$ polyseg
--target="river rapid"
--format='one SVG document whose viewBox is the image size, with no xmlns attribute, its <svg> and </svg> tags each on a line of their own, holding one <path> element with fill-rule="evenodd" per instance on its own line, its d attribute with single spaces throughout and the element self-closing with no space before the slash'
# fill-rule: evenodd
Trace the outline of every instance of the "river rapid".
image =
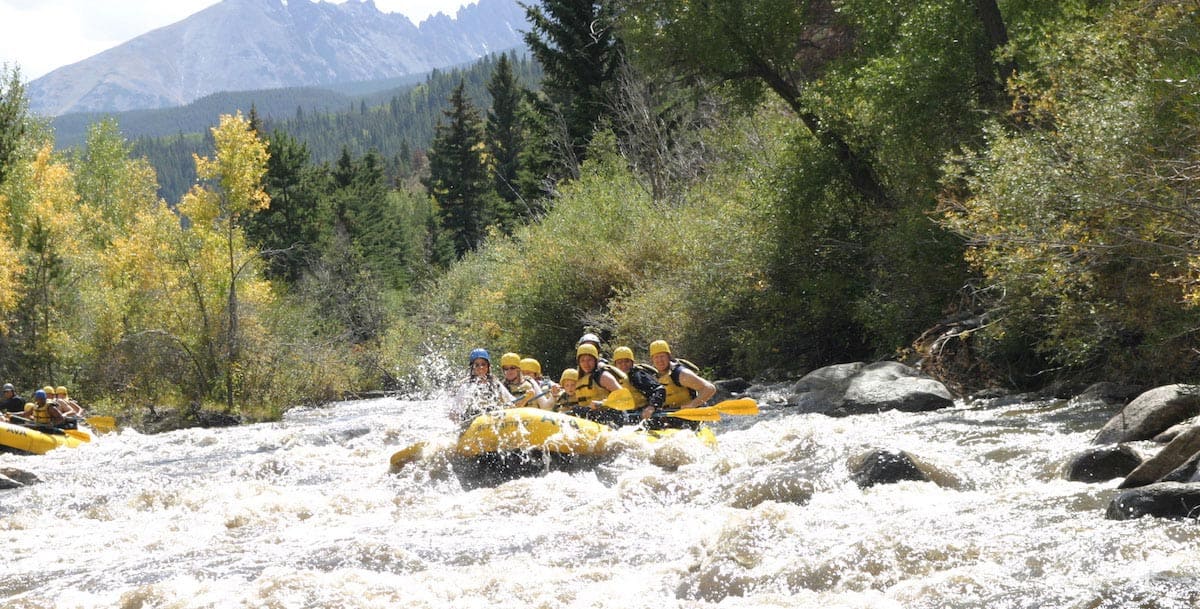
<svg viewBox="0 0 1200 609">
<path fill-rule="evenodd" d="M 760 416 L 726 417 L 716 425 L 719 443 L 715 451 L 688 437 L 654 444 L 628 440 L 603 462 L 503 482 L 460 479 L 449 457 L 453 431 L 443 399 L 380 398 L 291 411 L 281 423 L 143 435 L 131 429 L 99 437 L 90 445 L 40 456 L 0 455 L 0 465 L 35 473 L 43 482 L 0 493 L 0 598 L 7 609 L 95 607 L 145 608 L 510 607 L 669 608 L 673 607 L 970 608 L 1179 608 L 1200 606 L 1200 533 L 1194 520 L 1107 521 L 1103 515 L 1118 481 L 1092 485 L 1063 480 L 1063 465 L 1084 448 L 1110 413 L 1075 412 L 1063 401 L 967 403 L 932 413 L 887 413 L 839 418 L 799 413 L 781 404 L 788 396 L 762 390 Z M 905 450 L 946 474 L 942 483 L 906 482 L 860 489 L 850 477 L 849 460 L 874 448 Z M 399 449 L 426 438 L 433 442 L 421 458 L 397 473 L 388 473 L 388 457 Z"/>
</svg>

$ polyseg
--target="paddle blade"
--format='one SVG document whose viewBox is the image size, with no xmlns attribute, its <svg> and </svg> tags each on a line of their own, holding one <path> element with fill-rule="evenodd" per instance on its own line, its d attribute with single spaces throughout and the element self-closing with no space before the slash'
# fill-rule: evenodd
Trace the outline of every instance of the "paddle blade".
<svg viewBox="0 0 1200 609">
<path fill-rule="evenodd" d="M 390 459 L 391 472 L 396 472 L 412 461 L 420 457 L 426 445 L 426 442 L 419 442 L 394 453 Z"/>
<path fill-rule="evenodd" d="M 84 442 L 91 442 L 91 435 L 85 432 L 77 430 L 69 430 L 63 430 L 64 435 L 70 436 L 78 439 Z"/>
<path fill-rule="evenodd" d="M 755 415 L 759 414 L 759 409 L 756 401 L 750 398 L 742 398 L 740 399 L 728 400 L 720 402 L 712 407 L 716 409 L 722 414 L 739 416 L 744 415 Z"/>
<path fill-rule="evenodd" d="M 85 419 L 85 423 L 98 432 L 105 433 L 116 431 L 117 427 L 114 417 L 108 416 L 90 416 Z"/>
<path fill-rule="evenodd" d="M 701 408 L 687 408 L 674 411 L 665 412 L 664 415 L 680 418 L 693 421 L 708 422 L 715 422 L 720 420 L 721 414 L 718 410 L 712 407 L 703 407 Z"/>
<path fill-rule="evenodd" d="M 607 408 L 624 411 L 633 410 L 636 406 L 635 402 L 629 390 L 624 388 L 611 392 L 603 402 L 603 406 Z"/>
</svg>

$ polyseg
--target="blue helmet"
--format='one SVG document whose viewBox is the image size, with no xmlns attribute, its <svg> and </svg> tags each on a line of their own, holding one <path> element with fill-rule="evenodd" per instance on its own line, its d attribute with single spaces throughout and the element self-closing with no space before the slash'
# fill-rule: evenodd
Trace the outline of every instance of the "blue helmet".
<svg viewBox="0 0 1200 609">
<path fill-rule="evenodd" d="M 487 350 L 480 348 L 476 348 L 470 352 L 468 363 L 473 363 L 477 359 L 482 358 L 490 363 L 490 356 Z"/>
<path fill-rule="evenodd" d="M 44 390 L 39 389 L 34 392 L 33 397 L 36 399 L 46 399 L 47 395 Z"/>
</svg>

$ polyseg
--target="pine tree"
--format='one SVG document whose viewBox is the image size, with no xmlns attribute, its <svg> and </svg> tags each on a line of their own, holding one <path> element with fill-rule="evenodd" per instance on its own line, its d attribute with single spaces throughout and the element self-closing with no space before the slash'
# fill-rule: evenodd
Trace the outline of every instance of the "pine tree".
<svg viewBox="0 0 1200 609">
<path fill-rule="evenodd" d="M 571 157 L 563 160 L 574 173 L 598 124 L 609 115 L 609 99 L 621 60 L 621 44 L 614 31 L 614 13 L 609 3 L 599 0 L 542 0 L 542 9 L 532 5 L 526 7 L 527 16 L 532 28 L 525 36 L 525 41 L 545 71 L 543 87 L 564 123 Z"/>
<path fill-rule="evenodd" d="M 495 195 L 491 189 L 482 155 L 483 134 L 479 114 L 465 97 L 464 85 L 461 81 L 451 96 L 451 109 L 443 113 L 449 122 L 438 124 L 434 140 L 429 151 L 430 174 L 423 184 L 439 205 L 439 227 L 442 238 L 447 240 L 455 258 L 459 258 L 479 245 L 494 217 Z"/>
<path fill-rule="evenodd" d="M 267 271 L 271 276 L 295 283 L 307 267 L 318 255 L 330 233 L 331 216 L 328 199 L 330 187 L 328 176 L 320 169 L 312 165 L 308 146 L 283 132 L 276 129 L 268 140 L 268 157 L 264 188 L 272 200 L 269 208 L 251 216 L 246 223 L 246 233 L 264 252 L 268 261 Z"/>
<path fill-rule="evenodd" d="M 517 181 L 519 156 L 523 145 L 523 135 L 518 113 L 522 92 L 506 55 L 500 55 L 492 78 L 487 87 L 492 97 L 492 106 L 488 113 L 485 130 L 487 147 L 490 158 L 493 182 L 498 196 L 505 204 L 501 210 L 502 224 L 511 225 L 522 209 L 527 213 L 532 211 L 529 207 L 518 204 L 520 197 Z"/>
</svg>

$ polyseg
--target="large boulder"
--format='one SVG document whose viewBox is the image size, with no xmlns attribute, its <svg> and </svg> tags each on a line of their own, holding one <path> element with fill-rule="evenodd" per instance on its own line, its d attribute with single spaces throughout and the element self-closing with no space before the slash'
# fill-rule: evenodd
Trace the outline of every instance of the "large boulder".
<svg viewBox="0 0 1200 609">
<path fill-rule="evenodd" d="M 828 366 L 809 372 L 792 386 L 791 391 L 794 397 L 790 399 L 788 405 L 802 412 L 828 414 L 840 406 L 851 379 L 866 366 L 862 361 Z"/>
<path fill-rule="evenodd" d="M 789 399 L 788 405 L 802 412 L 841 416 L 895 410 L 918 412 L 953 406 L 954 398 L 944 384 L 902 363 L 890 361 L 868 364 L 860 362 L 832 365 L 810 372 L 792 386 L 793 397 Z"/>
<path fill-rule="evenodd" d="M 1119 488 L 1133 488 L 1153 484 L 1185 464 L 1200 451 L 1200 427 L 1193 427 L 1179 435 L 1164 447 L 1154 456 L 1143 463 L 1131 472 L 1119 486 Z"/>
<path fill-rule="evenodd" d="M 1177 384 L 1154 388 L 1141 394 L 1108 421 L 1093 440 L 1094 444 L 1108 444 L 1141 440 L 1149 440 L 1177 423 L 1200 414 L 1200 386 Z"/>
<path fill-rule="evenodd" d="M 1143 463 L 1143 458 L 1136 450 L 1126 445 L 1114 445 L 1094 448 L 1074 457 L 1068 465 L 1067 469 L 1066 478 L 1072 481 L 1093 483 L 1105 481 L 1126 476 Z"/>
<path fill-rule="evenodd" d="M 1123 491 L 1114 497 L 1107 508 L 1106 517 L 1113 520 L 1126 520 L 1149 516 L 1171 518 L 1197 518 L 1200 514 L 1200 483 L 1187 483 L 1165 482 Z"/>
<path fill-rule="evenodd" d="M 841 404 L 833 414 L 851 414 L 874 413 L 889 410 L 898 410 L 908 412 L 924 412 L 953 406 L 955 400 L 945 385 L 908 366 L 897 362 L 885 361 L 867 365 L 850 379 Z"/>
</svg>

